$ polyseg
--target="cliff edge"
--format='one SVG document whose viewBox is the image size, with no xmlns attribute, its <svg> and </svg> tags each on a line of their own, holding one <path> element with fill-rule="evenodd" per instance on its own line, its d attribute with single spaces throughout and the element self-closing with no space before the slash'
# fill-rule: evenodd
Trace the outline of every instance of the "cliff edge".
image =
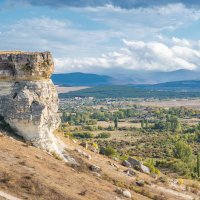
<svg viewBox="0 0 200 200">
<path fill-rule="evenodd" d="M 54 85 L 50 79 L 50 77 L 54 69 L 54 65 L 52 56 L 50 52 L 0 52 L 0 116 L 15 130 L 16 134 L 22 136 L 25 140 L 30 141 L 36 146 L 49 152 L 54 152 L 62 155 L 62 144 L 54 137 L 53 133 L 58 127 L 60 123 L 60 118 L 58 113 L 58 96 Z"/>
</svg>

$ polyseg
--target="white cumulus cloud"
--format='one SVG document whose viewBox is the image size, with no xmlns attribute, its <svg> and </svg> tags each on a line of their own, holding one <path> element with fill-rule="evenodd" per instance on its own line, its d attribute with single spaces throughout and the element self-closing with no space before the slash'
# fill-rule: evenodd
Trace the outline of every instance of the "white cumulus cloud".
<svg viewBox="0 0 200 200">
<path fill-rule="evenodd" d="M 183 69 L 196 70 L 200 69 L 199 62 L 200 64 L 200 46 L 198 45 L 199 41 L 196 42 L 187 40 L 186 39 L 172 38 L 170 44 L 163 43 L 156 41 L 152 42 L 138 41 L 131 41 L 123 39 L 124 47 L 116 51 L 110 52 L 99 57 L 87 57 L 78 59 L 78 58 L 73 59 L 69 58 L 66 59 L 60 58 L 55 59 L 56 64 L 57 68 L 57 72 L 82 71 L 89 71 L 94 69 L 95 67 L 100 68 L 104 68 L 105 70 L 109 68 L 120 67 L 124 69 L 141 70 L 149 70 L 170 71 L 179 69 Z"/>
</svg>

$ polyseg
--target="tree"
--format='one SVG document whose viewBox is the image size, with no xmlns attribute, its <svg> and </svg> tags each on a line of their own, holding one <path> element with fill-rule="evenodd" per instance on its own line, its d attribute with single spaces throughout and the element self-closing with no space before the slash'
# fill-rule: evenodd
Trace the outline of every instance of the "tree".
<svg viewBox="0 0 200 200">
<path fill-rule="evenodd" d="M 104 149 L 104 153 L 106 156 L 113 157 L 115 156 L 117 152 L 116 151 L 113 147 L 109 146 L 108 146 Z"/>
<path fill-rule="evenodd" d="M 180 132 L 182 128 L 181 129 L 181 124 L 179 119 L 177 118 L 179 117 L 173 116 L 175 117 L 171 117 L 170 122 L 171 120 L 171 127 L 173 131 Z"/>
<path fill-rule="evenodd" d="M 192 150 L 190 146 L 184 142 L 183 141 L 179 141 L 175 144 L 174 151 L 174 156 L 179 159 L 180 159 L 185 162 L 188 162 L 192 156 Z"/>
<path fill-rule="evenodd" d="M 144 120 L 142 120 L 141 123 L 141 128 L 144 129 Z"/>
<path fill-rule="evenodd" d="M 157 129 L 161 130 L 165 129 L 165 122 L 161 121 L 157 121 L 156 123 L 155 121 L 154 128 L 155 129 Z"/>
<path fill-rule="evenodd" d="M 145 120 L 145 128 L 147 129 L 149 127 L 148 120 L 149 119 Z"/>
<path fill-rule="evenodd" d="M 119 128 L 118 127 L 118 119 L 119 118 L 115 117 L 114 122 L 115 129 Z"/>
<path fill-rule="evenodd" d="M 200 176 L 200 153 L 198 153 L 197 156 L 197 174 L 199 178 Z"/>
</svg>

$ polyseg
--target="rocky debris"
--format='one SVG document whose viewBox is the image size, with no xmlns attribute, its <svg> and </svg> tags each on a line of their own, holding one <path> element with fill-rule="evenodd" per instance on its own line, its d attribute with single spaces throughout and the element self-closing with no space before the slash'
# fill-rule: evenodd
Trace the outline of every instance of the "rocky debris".
<svg viewBox="0 0 200 200">
<path fill-rule="evenodd" d="M 133 198 L 132 197 L 131 193 L 129 193 L 131 192 L 125 189 L 119 188 L 118 187 L 115 191 L 116 193 L 121 195 L 129 199 Z"/>
<path fill-rule="evenodd" d="M 96 172 L 92 172 L 92 174 L 98 177 L 101 177 L 101 174 Z"/>
<path fill-rule="evenodd" d="M 88 159 L 89 160 L 93 159 L 92 158 L 90 154 L 88 154 L 80 149 L 76 148 L 75 151 L 77 151 L 79 154 L 80 155 Z"/>
<path fill-rule="evenodd" d="M 145 183 L 144 180 L 138 180 L 137 182 L 136 180 L 136 185 L 141 186 L 139 187 L 143 187 Z"/>
<path fill-rule="evenodd" d="M 92 172 L 101 172 L 102 171 L 100 167 L 96 165 L 90 165 L 89 168 Z"/>
<path fill-rule="evenodd" d="M 63 151 L 63 156 L 65 160 L 67 160 L 70 164 L 77 165 L 78 165 L 78 164 L 74 158 L 72 156 L 68 155 L 69 154 L 65 151 L 64 153 Z"/>
<path fill-rule="evenodd" d="M 84 141 L 80 144 L 80 145 L 85 148 L 88 149 L 88 143 Z"/>
<path fill-rule="evenodd" d="M 153 178 L 156 180 L 158 179 L 158 175 L 154 173 L 152 173 L 151 176 Z"/>
<path fill-rule="evenodd" d="M 137 174 L 130 168 L 126 169 L 128 170 L 124 170 L 124 174 L 125 173 L 129 176 L 135 176 Z"/>
<path fill-rule="evenodd" d="M 119 169 L 119 168 L 117 164 L 113 163 L 110 161 L 106 162 L 111 166 L 117 169 L 118 171 Z"/>
<path fill-rule="evenodd" d="M 127 190 L 124 190 L 122 194 L 123 194 L 124 197 L 131 199 L 132 197 L 131 193 Z"/>
<path fill-rule="evenodd" d="M 129 162 L 126 160 L 125 159 L 122 163 L 123 166 L 130 168 L 132 167 L 130 163 L 131 162 Z"/>
<path fill-rule="evenodd" d="M 77 141 L 73 139 L 72 140 L 72 141 L 75 145 L 77 142 Z"/>
<path fill-rule="evenodd" d="M 79 194 L 79 195 L 84 196 L 86 195 L 87 191 L 88 190 L 83 190 L 85 191 L 81 191 Z"/>
<path fill-rule="evenodd" d="M 43 53 L 35 52 L 0 52 L 0 82 L 1 80 L 0 89 L 0 115 L 3 119 L 13 130 L 13 132 L 22 137 L 27 141 L 31 141 L 33 145 L 49 152 L 54 152 L 63 158 L 62 153 L 65 145 L 52 134 L 59 127 L 60 119 L 58 112 L 58 95 L 55 87 L 50 78 L 51 74 L 53 73 L 54 67 L 53 58 L 49 52 L 41 52 Z"/>
<path fill-rule="evenodd" d="M 89 145 L 88 148 L 89 150 L 95 153 L 99 154 L 99 149 L 94 147 L 95 146 Z"/>
<path fill-rule="evenodd" d="M 131 164 L 131 167 L 144 173 L 150 174 L 150 169 L 146 166 L 144 165 L 139 161 L 131 157 L 129 157 L 127 161 Z"/>
<path fill-rule="evenodd" d="M 42 156 L 36 155 L 36 158 L 40 160 L 43 160 Z"/>
</svg>

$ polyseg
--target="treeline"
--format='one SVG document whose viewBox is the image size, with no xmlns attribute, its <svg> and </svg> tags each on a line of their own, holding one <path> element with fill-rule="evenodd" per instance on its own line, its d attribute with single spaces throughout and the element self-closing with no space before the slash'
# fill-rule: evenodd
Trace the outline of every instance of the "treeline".
<svg viewBox="0 0 200 200">
<path fill-rule="evenodd" d="M 157 117 L 162 118 L 166 116 L 167 115 L 172 115 L 176 116 L 180 118 L 189 117 L 195 117 L 200 116 L 200 112 L 199 110 L 189 109 L 185 107 L 181 107 L 175 108 L 177 107 L 173 107 L 168 109 L 160 108 L 156 109 L 153 111 L 154 113 Z"/>
<path fill-rule="evenodd" d="M 133 117 L 137 117 L 139 114 L 137 110 L 133 109 L 120 109 L 118 110 L 113 112 L 109 111 L 106 111 L 96 110 L 92 112 L 77 112 L 73 113 L 63 112 L 62 115 L 62 122 L 68 122 L 71 124 L 78 125 L 85 124 L 90 125 L 94 125 L 98 122 L 96 121 L 113 121 L 117 118 L 119 119 L 123 119 Z"/>
<path fill-rule="evenodd" d="M 137 88 L 129 86 L 99 86 L 97 87 L 89 88 L 77 91 L 69 92 L 70 93 L 65 93 L 59 94 L 60 98 L 66 98 L 81 97 L 85 97 L 106 98 L 154 98 L 158 99 L 175 98 L 187 98 L 191 97 L 192 98 L 196 97 L 200 97 L 200 92 L 198 91 L 192 92 L 194 91 L 183 91 L 179 90 L 173 91 L 165 91 L 153 90 Z"/>
</svg>

